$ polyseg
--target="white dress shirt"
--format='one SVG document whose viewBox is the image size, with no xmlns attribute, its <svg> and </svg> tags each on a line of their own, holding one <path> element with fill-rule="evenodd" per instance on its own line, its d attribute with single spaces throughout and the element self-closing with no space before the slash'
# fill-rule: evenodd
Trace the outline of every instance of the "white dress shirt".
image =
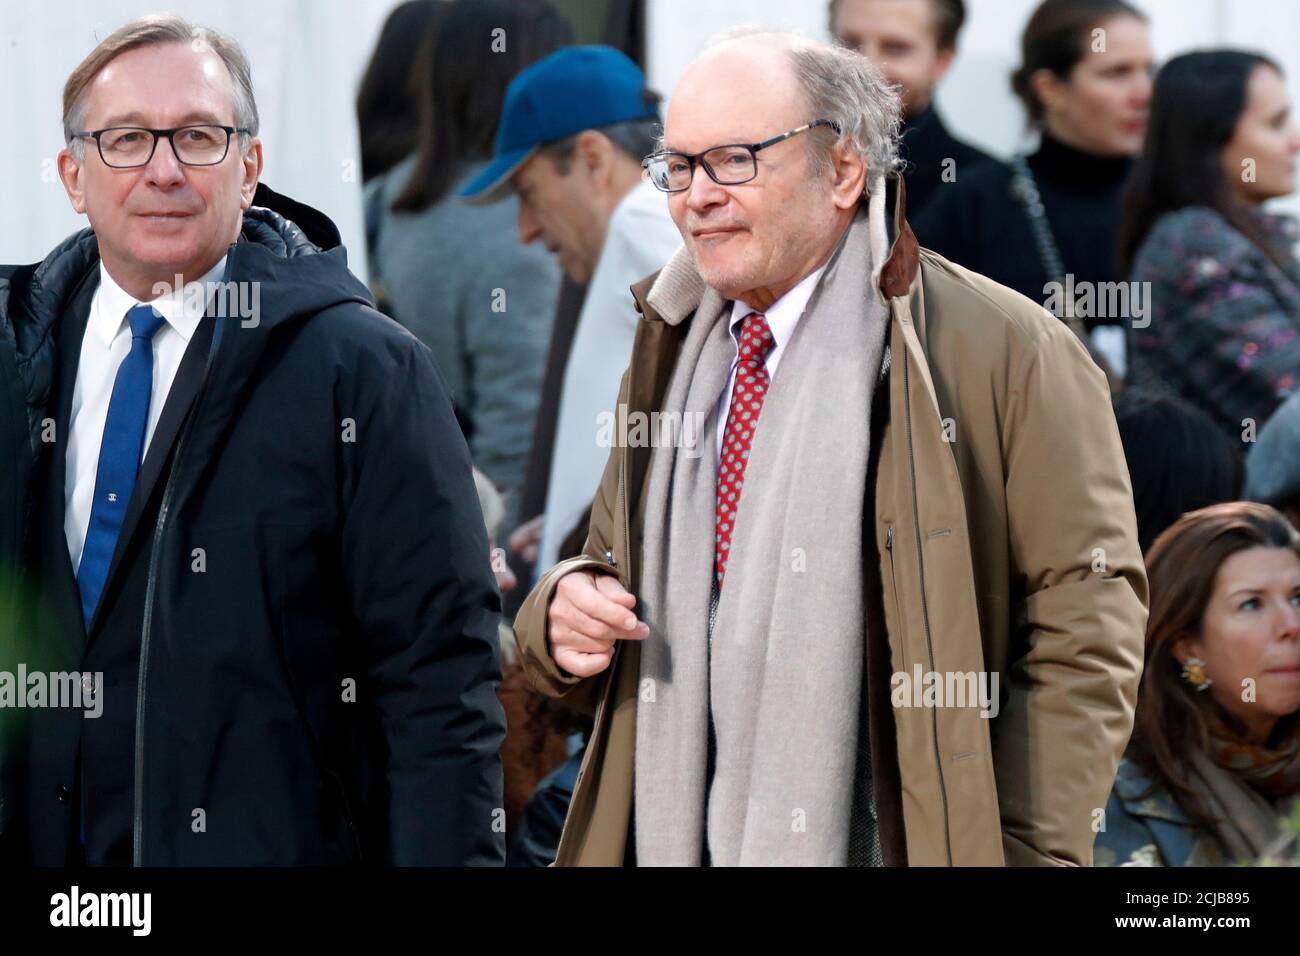
<svg viewBox="0 0 1300 956">
<path fill-rule="evenodd" d="M 765 368 L 769 377 L 769 385 L 773 381 L 780 358 L 826 268 L 825 264 L 812 272 L 772 304 L 763 314 L 775 344 L 765 359 Z M 732 360 L 726 386 L 719 399 L 716 425 L 715 464 L 720 461 L 734 381 L 739 361 L 739 341 L 744 318 L 756 310 L 740 300 L 733 300 L 729 328 L 737 350 Z"/>
<path fill-rule="evenodd" d="M 65 534 L 74 573 L 79 567 L 90 518 L 102 438 L 113 387 L 119 367 L 131 349 L 132 336 L 126 313 L 140 303 L 117 284 L 101 261 L 99 285 L 93 296 L 82 341 L 70 413 L 65 482 Z M 222 280 L 226 260 L 224 256 L 199 282 L 205 285 L 206 295 L 201 298 L 186 287 L 148 302 L 166 320 L 152 339 L 153 361 L 152 386 L 142 458 L 146 452 L 186 348 L 203 315 L 214 284 Z"/>
</svg>

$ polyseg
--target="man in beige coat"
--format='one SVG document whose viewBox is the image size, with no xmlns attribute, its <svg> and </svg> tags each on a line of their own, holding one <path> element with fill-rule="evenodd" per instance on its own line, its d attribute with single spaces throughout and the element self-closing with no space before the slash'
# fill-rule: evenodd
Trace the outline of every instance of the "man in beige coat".
<svg viewBox="0 0 1300 956">
<path fill-rule="evenodd" d="M 646 160 L 647 175 L 663 190 L 686 245 L 663 270 L 632 287 L 642 317 L 619 396 L 620 420 L 582 555 L 544 574 L 516 619 L 516 634 L 533 686 L 596 717 L 557 857 L 557 865 L 1089 865 L 1097 823 L 1132 726 L 1148 600 L 1127 473 L 1104 377 L 1066 327 L 1028 299 L 916 247 L 895 174 L 899 105 L 877 70 L 858 54 L 776 34 L 753 34 L 713 44 L 685 72 L 668 107 L 663 150 Z"/>
</svg>

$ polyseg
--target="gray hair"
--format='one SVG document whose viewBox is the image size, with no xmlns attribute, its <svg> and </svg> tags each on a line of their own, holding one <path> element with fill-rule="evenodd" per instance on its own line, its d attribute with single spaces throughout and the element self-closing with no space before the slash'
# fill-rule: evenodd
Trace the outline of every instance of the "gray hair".
<svg viewBox="0 0 1300 956">
<path fill-rule="evenodd" d="M 592 128 L 608 139 L 618 152 L 638 163 L 653 149 L 661 127 L 657 119 L 638 119 Z M 541 153 L 550 158 L 560 175 L 567 175 L 571 161 L 577 147 L 579 133 L 547 144 L 541 148 Z"/>
<path fill-rule="evenodd" d="M 729 41 L 752 37 L 766 37 L 789 44 L 788 54 L 797 80 L 803 91 L 810 113 L 805 120 L 826 119 L 838 125 L 839 133 L 821 128 L 806 133 L 815 174 L 822 174 L 829 166 L 831 149 L 837 143 L 843 143 L 861 157 L 868 169 L 868 183 L 881 174 L 887 175 L 899 169 L 899 147 L 902 119 L 900 88 L 890 84 L 878 67 L 862 54 L 846 48 L 813 41 L 796 32 L 760 27 L 742 27 L 717 35 L 705 47 L 709 49 Z M 662 136 L 655 149 L 663 149 Z"/>
<path fill-rule="evenodd" d="M 132 49 L 168 43 L 189 43 L 196 51 L 206 47 L 216 53 L 227 67 L 232 80 L 234 124 L 250 131 L 241 135 L 242 147 L 246 148 L 250 138 L 258 134 L 259 118 L 252 85 L 250 63 L 237 41 L 217 31 L 195 25 L 189 21 L 171 14 L 142 16 L 123 25 L 98 44 L 68 77 L 63 92 L 63 131 L 65 141 L 79 161 L 84 159 L 84 140 L 73 136 L 83 130 L 89 86 L 103 68 L 116 57 Z"/>
</svg>

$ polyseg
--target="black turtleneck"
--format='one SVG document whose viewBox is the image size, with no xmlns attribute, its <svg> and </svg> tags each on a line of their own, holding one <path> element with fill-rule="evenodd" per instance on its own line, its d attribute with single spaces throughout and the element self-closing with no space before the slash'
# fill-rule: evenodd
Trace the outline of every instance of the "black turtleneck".
<svg viewBox="0 0 1300 956">
<path fill-rule="evenodd" d="M 983 166 L 956 183 L 942 185 L 926 209 L 911 223 L 920 243 L 951 260 L 1010 287 L 1043 304 L 1047 297 L 1043 287 L 1056 276 L 1047 276 L 1025 209 L 1011 194 L 1012 174 L 1009 166 L 999 163 Z M 1084 153 L 1044 133 L 1039 149 L 1028 158 L 1066 274 L 1073 274 L 1075 282 L 1108 282 L 1120 279 L 1116 262 L 1121 193 L 1133 160 L 1128 157 L 1105 157 Z M 1089 326 L 1116 319 L 1086 320 Z"/>
<path fill-rule="evenodd" d="M 957 180 L 983 163 L 994 162 L 993 158 L 979 149 L 953 137 L 931 103 L 923 111 L 907 120 L 901 132 L 900 158 L 904 161 L 904 177 L 906 185 L 907 214 L 910 222 L 918 217 L 944 183 L 945 170 L 951 169 Z"/>
</svg>

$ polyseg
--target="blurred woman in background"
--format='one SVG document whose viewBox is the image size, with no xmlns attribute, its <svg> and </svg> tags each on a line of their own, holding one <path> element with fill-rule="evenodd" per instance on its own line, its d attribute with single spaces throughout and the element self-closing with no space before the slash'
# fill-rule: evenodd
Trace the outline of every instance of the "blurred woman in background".
<svg viewBox="0 0 1300 956">
<path fill-rule="evenodd" d="M 421 43 L 437 12 L 439 0 L 408 0 L 392 10 L 385 23 L 362 80 L 356 102 L 363 182 L 367 182 L 390 169 L 414 150 L 419 121 L 415 92 L 412 88 L 412 71 Z"/>
<path fill-rule="evenodd" d="M 391 315 L 429 346 L 450 389 L 475 464 L 506 497 L 505 528 L 518 524 L 517 495 L 527 463 L 560 280 L 559 268 L 544 247 L 518 242 L 516 198 L 486 207 L 470 206 L 455 196 L 489 159 L 507 85 L 518 72 L 573 40 L 571 25 L 545 0 L 453 0 L 442 3 L 415 68 L 420 98 L 420 124 L 415 153 L 367 186 L 367 205 L 380 208 L 371 259 L 372 284 L 388 302 Z"/>
<path fill-rule="evenodd" d="M 1092 305 L 1074 309 L 1074 294 L 1051 301 L 1048 283 L 1058 282 L 1066 293 L 1120 278 L 1116 256 L 1122 187 L 1142 142 L 1151 92 L 1152 56 L 1145 15 L 1124 0 L 1046 0 L 1036 8 L 1023 32 L 1021 65 L 1012 75 L 1012 88 L 1025 107 L 1030 127 L 1041 133 L 1038 149 L 1007 164 L 986 164 L 937 189 L 927 209 L 912 225 L 920 243 L 953 261 L 1046 304 L 1059 315 L 1077 311 L 1082 321 L 1075 331 L 1109 328 L 1095 336 L 1096 344 L 1120 374 L 1123 368 L 1121 315 L 1113 315 L 1094 297 Z"/>
<path fill-rule="evenodd" d="M 1296 812 L 1300 785 L 1300 535 L 1275 509 L 1261 504 L 1234 501 L 1188 513 L 1160 536 L 1147 556 L 1150 602 L 1143 679 L 1138 693 L 1135 730 L 1121 765 L 1094 849 L 1095 865 L 1223 865 L 1272 855 L 1288 837 L 1282 821 Z"/>
<path fill-rule="evenodd" d="M 1300 135 L 1292 118 L 1283 75 L 1275 62 L 1259 54 L 1228 50 L 1189 53 L 1170 60 L 1158 73 L 1147 144 L 1126 195 L 1121 243 L 1122 265 L 1133 280 L 1149 284 L 1150 320 L 1130 330 L 1131 382 L 1170 391 L 1207 412 L 1235 442 L 1249 441 L 1287 395 L 1300 385 L 1300 265 L 1294 257 L 1295 223 L 1291 218 L 1264 212 L 1264 201 L 1295 192 Z"/>
</svg>

